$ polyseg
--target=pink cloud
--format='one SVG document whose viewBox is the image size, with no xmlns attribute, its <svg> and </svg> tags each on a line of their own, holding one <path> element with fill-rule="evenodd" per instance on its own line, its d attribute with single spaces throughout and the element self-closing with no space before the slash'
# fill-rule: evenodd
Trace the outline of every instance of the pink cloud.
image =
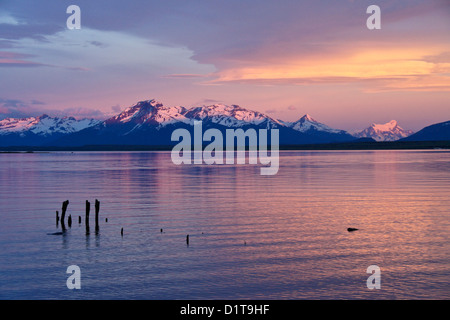
<svg viewBox="0 0 450 320">
<path fill-rule="evenodd" d="M 29 67 L 44 66 L 44 64 L 39 63 L 31 61 L 24 60 L 24 58 L 28 58 L 33 57 L 35 56 L 30 54 L 25 54 L 13 52 L 0 51 L 0 67 Z"/>
</svg>

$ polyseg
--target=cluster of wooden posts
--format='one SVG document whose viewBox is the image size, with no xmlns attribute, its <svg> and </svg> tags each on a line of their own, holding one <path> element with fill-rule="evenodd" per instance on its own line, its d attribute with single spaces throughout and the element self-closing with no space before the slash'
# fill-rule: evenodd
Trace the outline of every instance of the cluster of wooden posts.
<svg viewBox="0 0 450 320">
<path fill-rule="evenodd" d="M 62 203 L 61 218 L 59 215 L 59 211 L 56 211 L 56 222 L 57 228 L 60 221 L 61 225 L 62 232 L 51 233 L 53 235 L 64 234 L 67 229 L 65 225 L 65 219 L 67 208 L 69 204 L 69 200 L 67 200 Z M 100 201 L 96 199 L 95 202 L 95 233 L 98 234 L 100 229 L 99 226 L 99 221 Z M 89 222 L 90 210 L 90 203 L 87 199 L 86 202 L 85 221 L 86 235 L 90 234 L 90 226 Z M 72 225 L 72 218 L 69 214 L 67 221 L 69 229 Z M 78 223 L 81 224 L 83 219 L 79 215 L 78 219 Z M 189 247 L 189 234 L 186 237 L 186 243 Z M 123 237 L 123 228 L 121 228 L 121 234 Z M 163 231 L 163 229 L 160 229 L 161 234 Z M 107 222 L 107 218 L 104 220 Z"/>
<path fill-rule="evenodd" d="M 61 225 L 62 233 L 66 231 L 65 219 L 67 208 L 69 204 L 69 200 L 67 200 L 62 203 L 61 218 L 59 215 L 59 211 L 56 211 L 56 221 L 57 227 L 60 221 Z M 85 222 L 86 234 L 90 234 L 90 225 L 89 220 L 91 203 L 87 199 L 86 201 Z M 98 233 L 100 229 L 99 226 L 99 217 L 100 205 L 100 201 L 96 199 L 95 202 L 95 232 Z M 70 214 L 67 220 L 68 227 L 71 228 L 72 224 L 72 218 Z M 79 216 L 78 221 L 80 225 L 82 221 L 81 216 Z"/>
</svg>

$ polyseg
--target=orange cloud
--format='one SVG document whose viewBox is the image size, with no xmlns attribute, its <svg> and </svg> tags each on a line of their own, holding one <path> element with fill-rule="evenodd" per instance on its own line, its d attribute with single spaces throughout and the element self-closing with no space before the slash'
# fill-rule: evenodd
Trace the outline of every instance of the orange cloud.
<svg viewBox="0 0 450 320">
<path fill-rule="evenodd" d="M 225 70 L 218 73 L 218 77 L 214 82 L 238 82 L 276 84 L 282 83 L 286 84 L 345 83 L 367 81 L 376 82 L 377 86 L 370 90 L 442 90 L 446 91 L 450 89 L 450 79 L 448 75 L 450 68 L 450 63 L 437 59 L 430 59 L 430 57 L 442 57 L 443 53 L 448 52 L 443 48 L 401 48 L 360 48 L 346 54 L 311 57 L 292 57 L 281 63 L 256 64 L 250 67 L 241 67 Z"/>
</svg>

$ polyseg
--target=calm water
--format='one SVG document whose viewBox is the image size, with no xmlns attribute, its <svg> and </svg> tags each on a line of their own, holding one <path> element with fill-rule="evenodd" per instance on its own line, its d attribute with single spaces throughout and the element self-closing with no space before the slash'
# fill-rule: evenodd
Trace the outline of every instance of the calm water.
<svg viewBox="0 0 450 320">
<path fill-rule="evenodd" d="M 450 215 L 450 151 L 430 151 L 353 151 L 281 152 L 279 173 L 274 176 L 261 176 L 258 166 L 174 166 L 168 152 L 0 154 L 0 299 L 450 299 L 449 219 Z M 72 214 L 73 224 L 64 236 L 46 235 L 57 231 L 55 213 L 66 199 L 70 200 L 67 214 Z M 81 268 L 81 290 L 68 290 L 66 268 L 74 264 Z M 381 269 L 381 290 L 368 290 L 366 268 L 377 264 Z M 91 201 L 91 235 L 85 235 L 84 212 L 86 199 Z M 94 233 L 94 199 L 101 200 L 99 235 Z M 348 227 L 360 228 L 357 232 L 347 233 Z M 186 234 L 190 234 L 190 245 L 186 245 Z M 82 216 L 83 223 L 78 225 L 78 216 Z"/>
</svg>

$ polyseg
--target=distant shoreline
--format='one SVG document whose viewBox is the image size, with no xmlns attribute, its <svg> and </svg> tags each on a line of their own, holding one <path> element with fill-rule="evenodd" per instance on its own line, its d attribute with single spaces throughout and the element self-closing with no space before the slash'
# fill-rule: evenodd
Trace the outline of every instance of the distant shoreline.
<svg viewBox="0 0 450 320">
<path fill-rule="evenodd" d="M 335 143 L 319 144 L 297 145 L 284 145 L 280 146 L 280 150 L 362 150 L 420 150 L 443 149 L 450 149 L 450 141 L 395 141 L 393 142 L 357 142 Z M 78 151 L 171 151 L 174 146 L 130 145 L 85 145 L 87 146 L 71 147 L 18 146 L 10 147 L 0 147 L 0 153 L 30 153 L 39 152 Z"/>
</svg>

